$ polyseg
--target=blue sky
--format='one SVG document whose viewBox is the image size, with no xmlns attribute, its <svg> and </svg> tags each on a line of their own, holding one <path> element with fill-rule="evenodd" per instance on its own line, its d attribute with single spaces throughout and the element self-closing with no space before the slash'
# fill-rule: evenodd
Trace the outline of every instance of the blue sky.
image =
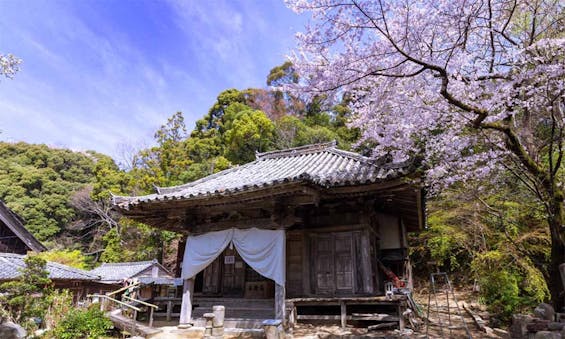
<svg viewBox="0 0 565 339">
<path fill-rule="evenodd" d="M 302 29 L 306 20 L 286 8 L 282 0 L 207 0 L 203 1 L 107 0 L 51 0 L 1 0 L 0 5 L 0 53 L 12 53 L 24 60 L 21 69 L 13 80 L 0 79 L 0 141 L 23 141 L 82 150 L 91 149 L 117 157 L 123 144 L 141 146 L 151 144 L 153 132 L 177 111 L 182 111 L 191 129 L 195 120 L 206 113 L 220 91 L 230 88 L 264 87 L 266 76 L 271 68 L 282 63 L 295 46 L 294 34 Z"/>
</svg>

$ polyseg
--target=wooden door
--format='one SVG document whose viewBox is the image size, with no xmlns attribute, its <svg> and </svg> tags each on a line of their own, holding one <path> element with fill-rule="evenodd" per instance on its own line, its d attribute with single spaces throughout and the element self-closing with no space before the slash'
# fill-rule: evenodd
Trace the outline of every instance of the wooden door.
<svg viewBox="0 0 565 339">
<path fill-rule="evenodd" d="M 220 288 L 221 286 L 220 282 L 221 280 L 221 264 L 223 261 L 223 255 L 219 255 L 208 267 L 205 268 L 203 275 L 203 283 L 202 290 L 203 294 L 219 294 L 221 290 Z"/>
<path fill-rule="evenodd" d="M 224 252 L 224 256 L 225 260 L 222 262 L 223 266 L 223 296 L 236 297 L 242 297 L 244 293 L 245 273 L 245 263 L 235 249 L 228 248 Z"/>
<path fill-rule="evenodd" d="M 331 295 L 334 291 L 334 251 L 333 236 L 330 234 L 326 234 L 322 235 L 316 235 L 313 239 L 313 250 L 312 257 L 314 260 L 314 272 L 315 276 L 313 280 L 316 294 L 323 295 Z"/>
<path fill-rule="evenodd" d="M 350 232 L 334 233 L 335 263 L 335 287 L 337 293 L 353 293 L 354 283 L 354 257 L 353 234 Z"/>
<path fill-rule="evenodd" d="M 312 235 L 312 245 L 311 260 L 313 269 L 312 274 L 312 283 L 313 291 L 318 295 L 350 295 L 355 293 L 355 248 L 353 232 L 335 232 L 337 233 L 316 234 Z"/>
</svg>

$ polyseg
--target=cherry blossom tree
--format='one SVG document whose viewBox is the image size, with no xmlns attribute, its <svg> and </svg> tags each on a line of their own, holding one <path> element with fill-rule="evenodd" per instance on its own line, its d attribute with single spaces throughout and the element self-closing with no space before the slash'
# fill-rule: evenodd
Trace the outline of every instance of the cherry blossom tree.
<svg viewBox="0 0 565 339">
<path fill-rule="evenodd" d="M 11 79 L 19 69 L 19 65 L 21 64 L 21 59 L 18 58 L 11 54 L 0 54 L 0 76 L 4 76 Z"/>
<path fill-rule="evenodd" d="M 565 261 L 565 231 L 563 205 L 564 201 L 562 164 L 565 121 L 564 117 L 565 41 L 565 5 L 559 0 L 371 0 L 287 0 L 289 6 L 298 12 L 311 11 L 312 19 L 304 32 L 298 34 L 299 50 L 290 58 L 304 80 L 293 89 L 313 96 L 322 93 L 338 98 L 346 93 L 352 98 L 351 106 L 355 113 L 354 125 L 363 129 L 364 139 L 373 141 L 375 153 L 388 152 L 400 159 L 416 155 L 423 156 L 428 184 L 434 189 L 474 177 L 491 177 L 490 173 L 502 168 L 512 171 L 522 183 L 532 191 L 544 206 L 552 241 L 551 264 L 547 278 L 553 301 L 559 306 L 563 289 L 557 266 Z"/>
</svg>

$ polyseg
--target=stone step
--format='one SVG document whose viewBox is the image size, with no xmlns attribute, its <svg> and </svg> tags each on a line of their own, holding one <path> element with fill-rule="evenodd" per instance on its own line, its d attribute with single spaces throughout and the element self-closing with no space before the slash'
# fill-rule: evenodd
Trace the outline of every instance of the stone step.
<svg viewBox="0 0 565 339">
<path fill-rule="evenodd" d="M 226 308 L 225 318 L 238 318 L 261 319 L 270 319 L 274 317 L 274 309 L 256 308 Z M 198 307 L 193 310 L 193 318 L 202 317 L 206 313 L 212 312 L 212 308 L 202 308 Z"/>
<path fill-rule="evenodd" d="M 224 328 L 226 329 L 230 328 L 231 329 L 264 329 L 262 324 L 264 320 L 263 318 L 254 319 L 240 318 L 225 318 L 224 321 Z M 205 318 L 194 318 L 193 321 L 194 327 L 205 327 L 206 323 Z"/>
<path fill-rule="evenodd" d="M 208 300 L 197 299 L 193 300 L 194 307 L 199 307 L 211 309 L 213 306 L 220 305 L 224 306 L 226 309 L 235 308 L 254 308 L 273 309 L 275 305 L 273 300 L 245 300 L 243 299 L 238 301 L 228 300 Z"/>
</svg>

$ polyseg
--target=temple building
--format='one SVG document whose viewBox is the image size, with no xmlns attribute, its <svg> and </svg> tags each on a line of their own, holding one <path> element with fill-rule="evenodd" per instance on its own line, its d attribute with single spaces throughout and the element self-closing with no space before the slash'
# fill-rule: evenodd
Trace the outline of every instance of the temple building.
<svg viewBox="0 0 565 339">
<path fill-rule="evenodd" d="M 189 324 L 209 310 L 205 306 L 215 304 L 226 305 L 226 318 L 279 319 L 288 322 L 329 319 L 341 320 L 342 325 L 349 321 L 376 320 L 366 315 L 390 312 L 401 323 L 400 309 L 405 299 L 400 295 L 386 296 L 385 286 L 390 287 L 391 272 L 410 287 L 411 274 L 408 252 L 407 233 L 421 230 L 424 225 L 424 198 L 419 178 L 411 161 L 394 164 L 389 157 L 371 158 L 338 149 L 335 143 L 325 143 L 257 154 L 255 161 L 220 172 L 183 185 L 156 189 L 154 194 L 130 197 L 114 196 L 113 201 L 117 209 L 127 217 L 163 229 L 183 233 L 187 237 L 181 265 L 181 276 L 184 282 L 180 324 Z"/>
</svg>

